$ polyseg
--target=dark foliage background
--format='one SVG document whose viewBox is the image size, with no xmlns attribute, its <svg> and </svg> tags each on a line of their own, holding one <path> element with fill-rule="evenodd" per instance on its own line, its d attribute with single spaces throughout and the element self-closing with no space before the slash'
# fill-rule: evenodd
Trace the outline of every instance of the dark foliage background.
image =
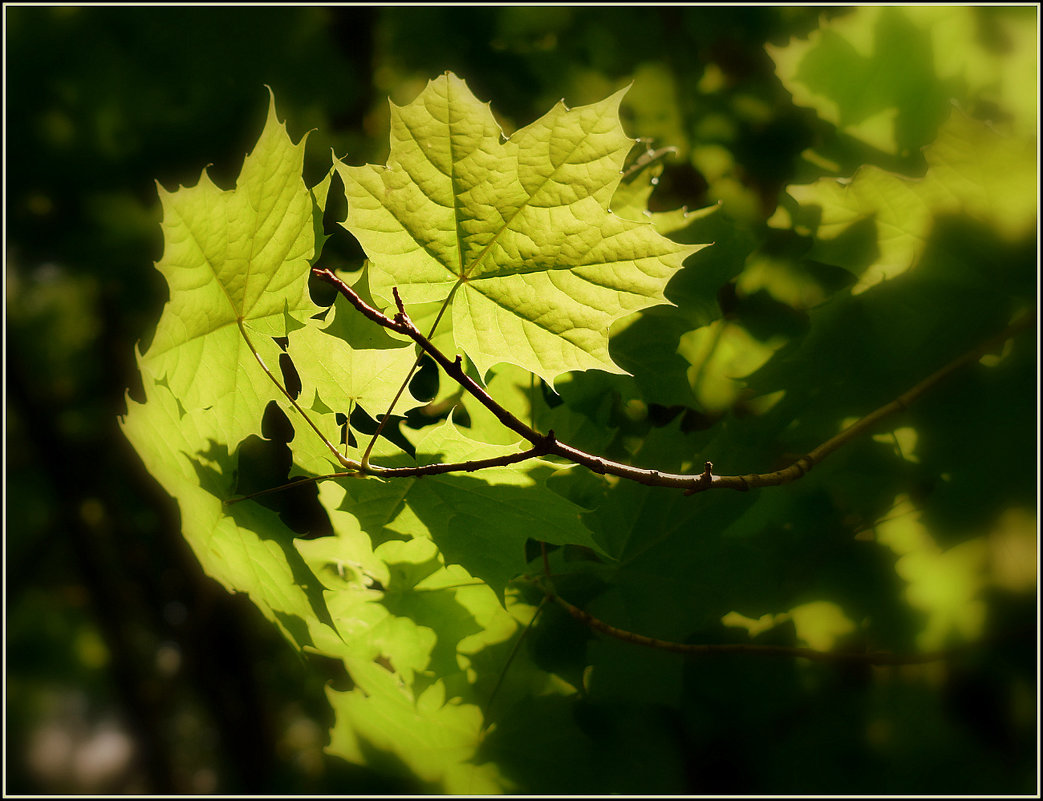
<svg viewBox="0 0 1043 801">
<path fill-rule="evenodd" d="M 116 426 L 128 390 L 136 396 L 135 342 L 146 340 L 166 298 L 165 282 L 150 265 L 162 255 L 155 181 L 169 189 L 194 184 L 206 163 L 218 185 L 228 185 L 265 116 L 268 84 L 295 139 L 311 127 L 309 179 L 322 175 L 330 148 L 358 164 L 386 157 L 387 97 L 406 103 L 428 79 L 447 69 L 465 77 L 477 97 L 492 100 L 507 129 L 530 122 L 564 95 L 571 106 L 598 100 L 650 65 L 673 76 L 680 122 L 663 121 L 659 135 L 698 136 L 717 129 L 742 185 L 722 185 L 683 159 L 668 165 L 654 198 L 662 208 L 701 207 L 728 193 L 754 224 L 771 216 L 782 188 L 797 177 L 799 153 L 831 133 L 812 113 L 793 105 L 763 47 L 805 34 L 841 10 L 779 7 L 701 8 L 641 7 L 312 8 L 5 8 L 6 26 L 6 560 L 6 790 L 17 793 L 373 793 L 409 789 L 321 754 L 330 721 L 320 660 L 305 664 L 245 599 L 230 596 L 203 574 L 180 538 L 177 509 L 147 474 Z M 704 732 L 688 773 L 691 792 L 748 791 L 747 775 L 757 774 L 756 792 L 798 786 L 790 772 L 814 769 L 803 790 L 828 792 L 855 757 L 829 748 L 829 733 L 778 724 L 796 738 L 777 744 L 741 708 L 708 692 L 702 700 L 722 724 Z M 1031 788 L 1033 752 L 1024 721 L 1010 721 L 1002 711 L 1012 670 L 1023 683 L 1035 674 L 1033 646 L 997 666 L 956 678 L 938 703 L 987 741 L 972 763 L 992 776 L 1012 776 L 1014 792 Z M 949 763 L 940 758 L 910 782 L 908 791 L 929 791 Z M 800 324 L 774 305 L 748 314 L 777 328 Z M 920 167 L 916 150 L 881 165 L 914 173 Z M 727 276 L 718 285 L 722 309 L 735 310 Z M 860 687 L 865 677 L 838 673 L 833 680 Z M 940 753 L 952 744 L 943 733 L 929 731 Z M 753 694 L 746 704 L 772 704 L 770 696 Z M 854 165 L 867 155 L 847 153 Z"/>
</svg>

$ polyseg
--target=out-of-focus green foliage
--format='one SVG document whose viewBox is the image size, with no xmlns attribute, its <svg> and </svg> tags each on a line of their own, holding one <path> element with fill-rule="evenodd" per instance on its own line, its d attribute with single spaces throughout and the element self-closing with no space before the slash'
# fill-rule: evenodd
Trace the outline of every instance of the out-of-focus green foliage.
<svg viewBox="0 0 1043 801">
<path fill-rule="evenodd" d="M 627 318 L 613 330 L 609 356 L 632 376 L 563 375 L 553 396 L 515 368 L 497 368 L 488 386 L 515 411 L 583 448 L 667 470 L 709 459 L 729 473 L 776 468 L 919 380 L 1035 303 L 1036 13 L 1031 8 L 632 8 L 7 8 L 6 142 L 8 792 L 403 792 L 437 788 L 423 728 L 412 729 L 413 764 L 389 754 L 389 729 L 375 724 L 339 660 L 297 654 L 252 606 L 204 577 L 181 539 L 178 513 L 116 431 L 126 389 L 141 403 L 133 343 L 146 350 L 165 295 L 156 186 L 194 185 L 204 164 L 218 187 L 229 187 L 262 122 L 267 83 L 296 140 L 310 129 L 303 178 L 312 187 L 329 172 L 331 150 L 351 166 L 387 160 L 388 97 L 402 105 L 446 69 L 463 76 L 511 134 L 563 99 L 576 108 L 628 87 L 621 109 L 626 133 L 675 150 L 618 197 L 620 212 L 718 209 L 652 219 L 681 246 L 709 242 L 666 287 L 667 305 Z M 993 646 L 948 664 L 911 669 L 840 670 L 742 656 L 695 662 L 602 639 L 555 609 L 544 610 L 501 680 L 474 774 L 453 774 L 451 787 L 519 787 L 536 792 L 731 793 L 1029 793 L 1035 781 L 1036 343 L 1024 336 L 938 389 L 875 436 L 849 446 L 795 485 L 744 496 L 696 496 L 556 475 L 544 487 L 591 511 L 582 518 L 605 556 L 560 549 L 551 555 L 561 594 L 613 624 L 658 637 L 914 649 L 997 636 Z M 284 492 L 245 522 L 296 532 L 297 562 L 318 578 L 305 600 L 351 579 L 321 567 L 342 559 L 396 566 L 367 612 L 384 610 L 386 633 L 404 642 L 394 666 L 455 676 L 422 697 L 433 711 L 476 676 L 497 676 L 537 599 L 517 597 L 518 620 L 421 549 L 385 525 L 379 560 L 362 547 L 347 489 L 331 483 L 316 491 Z M 240 449 L 240 490 L 274 487 L 288 476 L 290 427 L 269 413 Z M 392 674 L 366 654 L 348 671 L 377 704 Z M 323 250 L 328 266 L 361 268 L 363 251 L 341 232 Z M 494 443 L 485 410 L 465 399 L 461 428 Z M 410 391 L 442 402 L 449 389 L 423 371 Z M 330 234 L 347 211 L 332 192 L 325 221 Z M 469 713 L 447 710 L 457 733 Z M 423 442 L 405 423 L 398 442 Z M 338 411 L 314 408 L 336 430 Z M 473 636 L 467 661 L 453 651 Z M 331 327 L 349 324 L 339 305 Z"/>
<path fill-rule="evenodd" d="M 779 76 L 793 94 L 794 103 L 813 108 L 821 118 L 835 125 L 839 131 L 889 154 L 909 156 L 931 143 L 955 103 L 1015 134 L 1032 137 L 1036 130 L 1037 89 L 1030 78 L 1036 67 L 1035 11 L 1025 6 L 994 11 L 968 7 L 951 7 L 944 9 L 871 7 L 857 9 L 822 26 L 804 40 L 791 42 L 785 47 L 769 46 Z"/>
</svg>

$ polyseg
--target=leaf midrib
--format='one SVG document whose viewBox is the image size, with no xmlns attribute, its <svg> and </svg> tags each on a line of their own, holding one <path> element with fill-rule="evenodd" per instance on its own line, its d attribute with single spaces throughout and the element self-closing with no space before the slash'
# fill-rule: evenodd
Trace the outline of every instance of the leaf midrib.
<svg viewBox="0 0 1043 801">
<path fill-rule="evenodd" d="M 215 265 L 209 257 L 195 230 L 176 206 L 169 210 L 177 217 L 177 221 L 188 234 L 228 304 L 233 314 L 233 318 L 212 326 L 206 331 L 189 336 L 163 350 L 155 351 L 150 347 L 148 356 L 160 356 L 177 348 L 211 335 L 231 325 L 236 325 L 247 320 L 264 320 L 283 315 L 283 311 L 248 317 L 245 310 L 246 296 L 246 289 L 249 285 L 254 263 L 254 245 L 258 229 L 271 215 L 275 210 L 275 203 L 262 221 L 257 220 L 259 213 L 252 203 L 247 202 L 255 217 L 250 235 L 249 244 L 249 255 L 246 259 L 246 274 L 244 285 L 242 308 L 238 307 L 229 292 L 227 285 L 221 280 Z M 277 260 L 277 264 L 285 264 L 287 254 L 296 240 L 292 239 L 288 244 L 286 250 Z M 235 191 L 219 190 L 222 195 L 229 194 L 229 199 L 234 198 L 239 190 L 238 186 Z M 275 274 L 271 272 L 265 285 L 266 289 Z M 172 297 L 175 290 L 172 288 Z"/>
<path fill-rule="evenodd" d="M 460 235 L 459 219 L 457 217 L 457 235 L 461 265 L 460 281 L 467 281 L 474 280 L 471 275 L 478 267 L 497 242 L 503 233 L 509 230 L 514 221 L 523 209 L 527 208 L 534 198 L 554 177 L 559 171 L 563 165 L 569 163 L 571 157 L 591 136 L 590 131 L 584 129 L 583 136 L 572 149 L 569 153 L 539 185 L 534 191 L 530 192 L 525 200 L 497 232 L 467 268 L 463 268 L 463 250 Z M 455 183 L 454 185 L 454 208 L 456 204 Z M 515 156 L 519 147 L 515 144 Z M 566 207 L 572 204 L 561 204 Z M 515 157 L 514 161 L 515 165 L 518 159 Z M 569 269 L 567 266 L 559 269 Z M 500 146 L 505 148 L 506 143 Z"/>
</svg>

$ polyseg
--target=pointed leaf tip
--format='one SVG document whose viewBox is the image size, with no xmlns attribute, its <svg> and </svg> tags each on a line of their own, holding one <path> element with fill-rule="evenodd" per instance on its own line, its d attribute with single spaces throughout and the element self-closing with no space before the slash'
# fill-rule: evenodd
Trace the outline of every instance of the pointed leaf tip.
<svg viewBox="0 0 1043 801">
<path fill-rule="evenodd" d="M 163 210 L 164 254 L 157 266 L 169 282 L 170 294 L 151 346 L 143 358 L 155 375 L 164 379 L 189 411 L 213 406 L 212 420 L 232 448 L 258 425 L 265 404 L 280 394 L 260 368 L 251 349 L 255 346 L 268 365 L 279 362 L 271 337 L 286 335 L 286 309 L 301 321 L 319 310 L 311 301 L 307 286 L 310 262 L 314 260 L 321 232 L 321 201 L 305 185 L 302 177 L 304 143 L 293 144 L 276 115 L 274 96 L 269 87 L 269 110 L 266 123 L 232 190 L 217 188 L 204 168 L 196 186 L 169 192 L 157 184 Z M 248 344 L 240 334 L 240 320 L 246 331 L 257 333 Z"/>
</svg>

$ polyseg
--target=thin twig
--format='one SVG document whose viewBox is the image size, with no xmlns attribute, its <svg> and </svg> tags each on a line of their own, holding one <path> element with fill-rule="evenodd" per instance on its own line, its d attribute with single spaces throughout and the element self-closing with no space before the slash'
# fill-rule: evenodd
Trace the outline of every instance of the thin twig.
<svg viewBox="0 0 1043 801">
<path fill-rule="evenodd" d="M 415 361 L 408 372 L 382 418 L 379 419 L 377 427 L 369 442 L 361 460 L 362 471 L 368 471 L 372 451 L 377 441 L 381 435 L 387 423 L 390 419 L 394 409 L 420 365 L 423 352 L 418 351 Z M 446 298 L 438 312 L 431 328 L 427 336 L 428 340 L 432 337 L 444 314 L 450 304 L 458 284 L 456 284 Z M 396 299 L 401 308 L 401 300 L 397 295 L 396 289 Z"/>
<path fill-rule="evenodd" d="M 959 369 L 978 360 L 997 348 L 1010 338 L 1034 326 L 1037 314 L 1033 311 L 1021 317 L 998 334 L 961 355 L 892 401 L 869 413 L 786 468 L 775 472 L 734 477 L 720 477 L 743 483 L 736 489 L 745 489 L 757 486 L 771 486 L 789 482 L 801 477 L 814 466 L 843 445 L 870 429 L 883 418 L 907 408 L 941 381 Z"/>
<path fill-rule="evenodd" d="M 344 478 L 355 478 L 368 475 L 383 478 L 418 478 L 449 473 L 471 472 L 523 462 L 544 455 L 541 448 L 531 448 L 525 451 L 498 456 L 452 463 L 439 463 L 402 467 L 388 467 L 371 464 L 364 469 L 357 463 L 352 462 L 357 467 L 349 472 L 339 472 L 301 478 L 282 485 L 226 500 L 225 504 L 229 505 L 293 487 L 329 479 Z"/>
<path fill-rule="evenodd" d="M 636 175 L 656 162 L 670 155 L 676 155 L 678 152 L 678 148 L 674 146 L 668 146 L 653 151 L 650 147 L 641 153 L 627 169 L 622 174 L 620 180 L 624 182 L 630 180 Z"/>
<path fill-rule="evenodd" d="M 885 652 L 822 651 L 804 647 L 767 645 L 746 643 L 706 644 L 682 643 L 658 639 L 612 626 L 560 597 L 553 586 L 546 544 L 541 542 L 541 551 L 544 576 L 535 580 L 544 593 L 544 600 L 554 602 L 575 619 L 592 629 L 622 641 L 655 649 L 691 656 L 700 656 L 742 653 L 793 658 L 804 658 L 815 661 L 855 663 L 875 665 L 904 665 L 925 663 L 947 658 L 968 647 L 944 651 L 904 655 Z"/>
<path fill-rule="evenodd" d="M 453 463 L 438 463 L 408 467 L 393 468 L 374 465 L 369 465 L 369 472 L 373 475 L 383 478 L 421 477 L 456 472 L 473 472 L 494 467 L 505 466 L 529 460 L 544 455 L 541 448 L 531 448 L 525 451 L 486 458 Z"/>
<path fill-rule="evenodd" d="M 569 460 L 599 474 L 608 474 L 646 485 L 683 489 L 689 494 L 724 488 L 745 491 L 755 487 L 775 486 L 799 479 L 836 449 L 865 432 L 885 417 L 904 409 L 953 372 L 979 359 L 1012 337 L 1032 327 L 1036 317 L 1035 312 L 1028 313 L 995 336 L 963 354 L 894 400 L 870 413 L 783 469 L 771 472 L 732 476 L 712 474 L 712 463 L 706 462 L 700 474 L 680 474 L 640 468 L 588 453 L 556 439 L 553 430 L 543 435 L 520 420 L 496 401 L 464 371 L 461 356 L 450 359 L 430 342 L 416 327 L 406 312 L 398 291 L 394 290 L 398 313 L 392 318 L 370 306 L 330 270 L 315 268 L 312 274 L 332 285 L 369 319 L 386 328 L 407 336 L 438 363 L 447 374 L 484 406 L 507 428 L 532 444 L 532 456 L 555 455 Z M 377 473 L 377 467 L 369 464 L 368 469 Z"/>
<path fill-rule="evenodd" d="M 897 654 L 888 652 L 824 651 L 803 647 L 767 645 L 748 643 L 701 644 L 681 643 L 657 639 L 614 627 L 566 601 L 553 592 L 547 592 L 546 597 L 560 606 L 574 618 L 590 628 L 619 640 L 655 649 L 668 651 L 688 656 L 703 656 L 741 653 L 792 658 L 802 658 L 823 662 L 864 664 L 877 666 L 922 664 L 947 659 L 977 646 L 972 645 L 941 651 L 912 654 Z"/>
</svg>

